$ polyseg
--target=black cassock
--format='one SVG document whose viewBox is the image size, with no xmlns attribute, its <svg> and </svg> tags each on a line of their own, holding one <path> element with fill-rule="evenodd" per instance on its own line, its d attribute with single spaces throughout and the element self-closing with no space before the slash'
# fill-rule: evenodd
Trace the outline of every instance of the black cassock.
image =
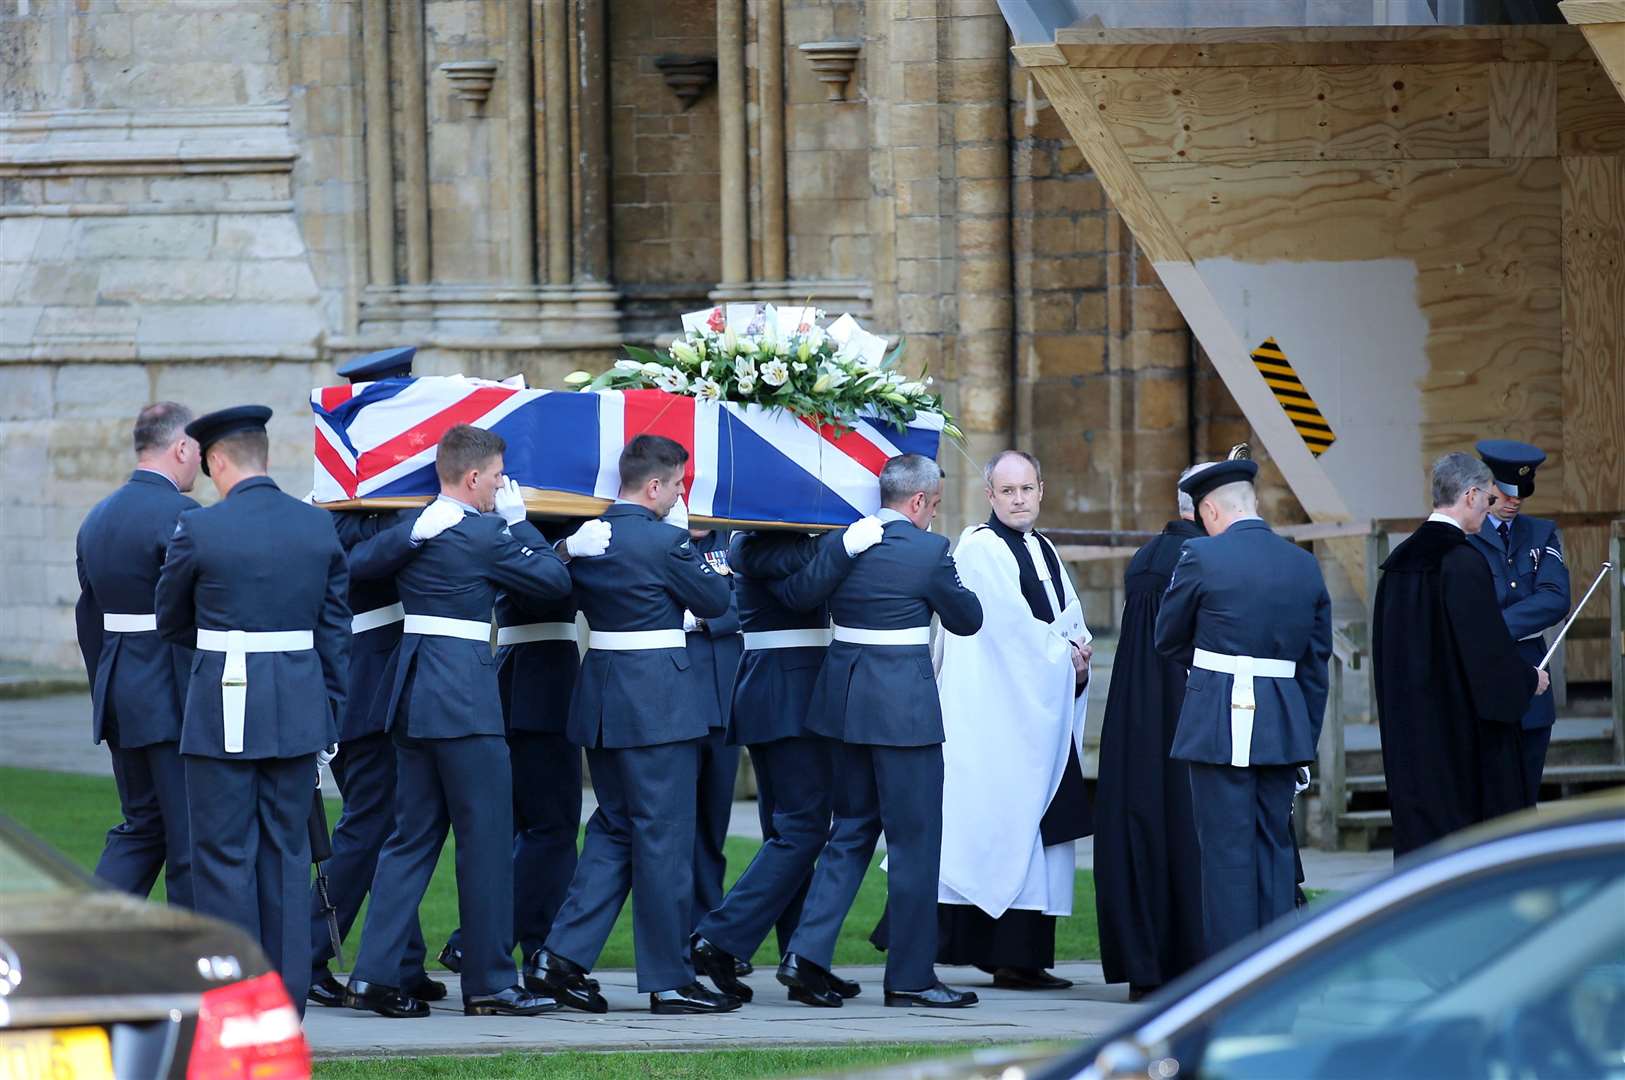
<svg viewBox="0 0 1625 1080">
<path fill-rule="evenodd" d="M 1375 603 L 1373 657 L 1384 767 L 1392 813 L 1396 857 L 1463 828 L 1523 807 L 1523 788 L 1520 722 L 1538 686 L 1535 670 L 1521 658 L 1501 616 L 1488 566 L 1460 529 L 1449 523 L 1427 522 L 1396 548 L 1383 565 Z"/>
<path fill-rule="evenodd" d="M 1040 970 L 1054 966 L 1055 916 L 1034 910 L 1010 909 L 996 919 L 973 904 L 938 904 L 938 964 L 977 966 L 989 971 L 1001 968 Z M 1063 777 L 1040 822 L 1042 845 L 1047 847 L 1088 836 L 1093 828 L 1093 813 L 1080 762 L 1074 747 L 1063 773 Z M 990 516 L 986 525 L 1008 545 L 1018 565 L 1019 587 L 1035 619 L 1052 623 L 1060 613 L 1054 611 L 1021 533 Z M 1060 564 L 1048 544 L 1039 544 L 1052 583 L 1064 603 L 1065 592 Z M 887 921 L 884 917 L 871 936 L 871 942 L 884 951 L 887 939 Z"/>
<path fill-rule="evenodd" d="M 1177 520 L 1135 554 L 1125 573 L 1125 601 L 1100 740 L 1094 851 L 1096 905 L 1105 982 L 1148 988 L 1160 986 L 1192 967 L 1202 956 L 1202 906 L 1199 857 L 1186 764 L 1168 757 L 1183 699 L 1187 673 L 1182 666 L 1159 655 L 1153 644 L 1157 616 L 1184 541 L 1206 534 L 1193 522 Z"/>
</svg>

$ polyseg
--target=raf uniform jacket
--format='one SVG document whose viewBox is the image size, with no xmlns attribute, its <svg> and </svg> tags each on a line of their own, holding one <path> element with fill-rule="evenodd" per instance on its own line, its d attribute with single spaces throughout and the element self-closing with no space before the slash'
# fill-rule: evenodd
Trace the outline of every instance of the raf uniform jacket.
<svg viewBox="0 0 1625 1080">
<path fill-rule="evenodd" d="M 693 543 L 696 553 L 730 585 L 729 607 L 724 614 L 714 619 L 705 619 L 701 627 L 687 634 L 687 647 L 691 664 L 702 684 L 713 688 L 715 707 L 708 719 L 711 729 L 720 729 L 728 726 L 735 681 L 743 649 L 735 580 L 729 564 L 729 534 L 714 530 Z"/>
<path fill-rule="evenodd" d="M 825 600 L 854 564 L 840 543 L 820 543 L 817 538 L 791 532 L 736 533 L 730 545 L 729 564 L 733 571 L 740 624 L 745 633 L 791 630 L 825 630 L 830 623 Z M 808 702 L 827 651 L 824 646 L 800 646 L 791 648 L 746 650 L 740 663 L 733 699 L 729 741 L 734 744 L 757 745 L 810 734 L 806 726 Z"/>
<path fill-rule="evenodd" d="M 660 521 L 650 509 L 631 503 L 615 503 L 600 516 L 612 525 L 612 540 L 604 556 L 575 559 L 569 564 L 579 606 L 593 632 L 675 630 L 681 635 L 685 608 L 702 619 L 722 618 L 729 610 L 730 592 L 726 579 L 715 573 L 696 553 L 688 532 Z M 585 747 L 622 748 L 657 745 L 705 737 L 709 728 L 706 716 L 715 710 L 711 689 L 694 672 L 686 646 L 631 650 L 588 649 L 581 666 L 566 733 L 571 742 Z"/>
<path fill-rule="evenodd" d="M 126 749 L 179 740 L 191 651 L 171 644 L 152 632 L 122 633 L 103 630 L 103 614 L 152 614 L 157 583 L 170 537 L 181 514 L 199 506 L 162 474 L 139 468 L 122 487 L 95 505 L 78 532 L 76 561 L 81 593 L 76 608 L 77 639 L 91 682 L 94 738 Z"/>
<path fill-rule="evenodd" d="M 579 646 L 575 640 L 546 640 L 501 646 L 497 653 L 498 682 L 509 730 L 563 735 L 580 664 Z M 541 623 L 576 624 L 576 606 L 571 594 L 550 600 L 535 599 L 516 592 L 504 591 L 496 601 L 497 624 L 499 629 Z"/>
<path fill-rule="evenodd" d="M 352 635 L 346 701 L 340 720 L 339 742 L 343 743 L 386 730 L 386 708 L 393 671 L 393 665 L 402 635 L 401 620 L 396 620 Z M 370 579 L 358 575 L 352 565 L 349 589 L 349 604 L 353 618 L 400 602 L 392 573 Z M 352 511 L 333 511 L 334 528 L 347 553 L 396 521 L 395 515 Z"/>
<path fill-rule="evenodd" d="M 945 737 L 930 650 L 926 645 L 869 645 L 835 641 L 830 645 L 811 697 L 807 725 L 814 733 L 856 745 L 923 746 L 941 743 Z M 980 630 L 983 612 L 976 595 L 960 584 L 946 538 L 920 529 L 903 519 L 885 521 L 883 541 L 857 556 L 849 573 L 828 598 L 832 623 L 844 627 L 887 630 L 927 627 L 934 612 L 948 632 L 966 637 Z M 833 532 L 821 543 L 841 545 L 842 535 Z"/>
<path fill-rule="evenodd" d="M 1508 541 L 1504 544 L 1490 516 L 1477 534 L 1467 537 L 1488 562 L 1506 627 L 1518 645 L 1519 657 L 1531 666 L 1538 665 L 1548 648 L 1540 635 L 1546 629 L 1561 622 L 1568 615 L 1571 602 L 1569 574 L 1565 564 L 1560 535 L 1554 521 L 1518 514 L 1509 525 Z M 1552 693 L 1535 696 L 1520 725 L 1526 730 L 1550 726 L 1555 720 L 1555 703 Z"/>
<path fill-rule="evenodd" d="M 246 658 L 247 681 L 243 753 L 225 752 L 221 683 L 226 654 L 202 649 L 193 655 L 180 748 L 183 754 L 226 759 L 291 758 L 313 753 L 337 741 L 338 719 L 346 698 L 350 636 L 347 562 L 330 514 L 283 493 L 267 475 L 243 479 L 217 504 L 183 513 L 176 526 L 158 584 L 156 609 L 159 634 L 172 643 L 193 648 L 197 629 L 257 631 L 313 631 L 314 648 L 296 652 L 249 653 Z"/>
<path fill-rule="evenodd" d="M 490 624 L 500 589 L 547 601 L 568 597 L 570 582 L 563 563 L 535 527 L 524 521 L 510 526 L 499 516 L 465 509 L 463 520 L 415 547 L 416 555 L 404 555 L 413 548 L 409 532 L 421 510 L 403 514 L 399 525 L 381 533 L 350 553 L 356 572 L 370 576 L 397 564 L 396 585 L 405 613 Z M 413 739 L 442 739 L 507 733 L 496 674 L 497 660 L 489 641 L 404 632 L 386 705 L 387 729 Z"/>
<path fill-rule="evenodd" d="M 1292 661 L 1297 665 L 1295 679 L 1254 678 L 1256 704 L 1250 754 L 1253 766 L 1301 764 L 1314 760 L 1328 693 L 1328 663 L 1332 641 L 1329 597 L 1315 557 L 1273 532 L 1262 519 L 1236 521 L 1220 535 L 1186 540 L 1157 618 L 1155 641 L 1160 654 L 1191 668 L 1170 757 L 1194 762 L 1230 764 L 1232 675 L 1191 667 L 1194 648 L 1225 655 Z"/>
</svg>

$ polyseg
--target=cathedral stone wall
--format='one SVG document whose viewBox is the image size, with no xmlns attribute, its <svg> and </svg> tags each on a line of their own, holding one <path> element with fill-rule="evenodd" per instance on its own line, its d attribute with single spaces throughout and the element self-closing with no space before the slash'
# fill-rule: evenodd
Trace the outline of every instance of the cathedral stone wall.
<svg viewBox="0 0 1625 1080">
<path fill-rule="evenodd" d="M 1150 529 L 1171 512 L 1173 478 L 1193 453 L 1207 457 L 1246 437 L 1244 424 L 1047 103 L 1013 65 L 995 0 L 187 0 L 33 0 L 0 8 L 0 660 L 73 668 L 74 536 L 86 510 L 130 470 L 129 425 L 143 403 L 169 397 L 203 410 L 254 399 L 273 406 L 273 474 L 297 495 L 310 487 L 308 395 L 344 358 L 385 345 L 419 345 L 418 371 L 500 377 L 523 371 L 534 386 L 610 362 L 619 343 L 669 335 L 679 313 L 715 299 L 814 302 L 907 342 L 910 368 L 928 368 L 967 432 L 965 448 L 946 447 L 945 533 L 984 516 L 979 466 L 990 452 L 1015 443 L 1045 460 L 1048 526 Z M 1120 561 L 1078 567 L 1092 626 L 1115 621 Z M 687 104 L 667 78 L 670 58 L 715 62 L 715 77 Z M 822 82 L 802 44 L 854 45 L 845 83 Z"/>
</svg>

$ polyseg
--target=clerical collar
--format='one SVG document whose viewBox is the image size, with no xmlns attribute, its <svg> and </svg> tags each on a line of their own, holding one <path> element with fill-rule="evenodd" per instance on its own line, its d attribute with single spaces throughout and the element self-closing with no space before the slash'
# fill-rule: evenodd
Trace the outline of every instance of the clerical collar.
<svg viewBox="0 0 1625 1080">
<path fill-rule="evenodd" d="M 178 484 L 166 473 L 153 469 L 141 466 L 137 466 L 135 471 L 140 472 L 145 472 L 162 477 L 167 482 L 171 484 L 178 491 L 180 491 Z"/>
<path fill-rule="evenodd" d="M 1035 530 L 1024 531 L 1013 528 L 1000 520 L 995 513 L 991 513 L 986 523 L 995 533 L 1007 538 L 1013 538 L 1024 542 L 1027 537 L 1032 536 Z"/>
<path fill-rule="evenodd" d="M 1455 527 L 1460 531 L 1465 533 L 1464 528 L 1453 518 L 1448 515 L 1435 511 L 1428 516 L 1427 521 L 1429 522 L 1446 523 Z"/>
<path fill-rule="evenodd" d="M 478 515 L 482 512 L 477 508 L 461 500 L 441 492 L 437 499 L 451 503 L 463 509 L 466 513 L 470 513 Z"/>
<path fill-rule="evenodd" d="M 878 510 L 874 516 L 883 523 L 895 521 L 909 522 L 911 520 L 907 516 L 894 509 L 887 507 L 883 507 Z"/>
</svg>

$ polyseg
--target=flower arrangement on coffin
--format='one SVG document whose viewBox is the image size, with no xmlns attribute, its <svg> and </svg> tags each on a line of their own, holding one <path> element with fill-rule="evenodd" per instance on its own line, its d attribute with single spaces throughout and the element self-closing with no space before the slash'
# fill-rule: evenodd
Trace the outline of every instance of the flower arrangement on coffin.
<svg viewBox="0 0 1625 1080">
<path fill-rule="evenodd" d="M 942 414 L 946 435 L 963 439 L 924 372 L 912 380 L 900 371 L 905 342 L 888 352 L 885 339 L 863 329 L 849 313 L 822 328 L 818 324 L 824 313 L 812 307 L 780 308 L 770 304 L 729 304 L 683 315 L 684 334 L 663 353 L 627 344 L 627 357 L 597 376 L 578 370 L 565 378 L 566 386 L 585 391 L 651 388 L 705 400 L 735 402 L 782 409 L 813 422 L 843 431 L 859 416 L 880 419 L 901 430 L 921 412 Z"/>
</svg>

